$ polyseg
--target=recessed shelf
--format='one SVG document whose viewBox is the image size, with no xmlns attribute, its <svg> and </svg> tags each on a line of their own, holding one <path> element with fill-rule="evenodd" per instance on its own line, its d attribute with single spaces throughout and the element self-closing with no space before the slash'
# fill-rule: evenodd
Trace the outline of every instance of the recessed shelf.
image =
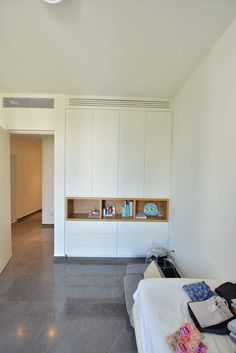
<svg viewBox="0 0 236 353">
<path fill-rule="evenodd" d="M 66 197 L 66 220 L 81 221 L 106 221 L 110 222 L 114 221 L 131 222 L 168 222 L 169 199 L 149 198 L 108 198 L 80 197 Z M 162 212 L 160 216 L 148 216 L 144 219 L 136 218 L 137 214 L 143 213 L 145 204 L 150 203 L 150 202 L 156 204 L 158 210 Z M 122 216 L 122 207 L 125 201 L 129 203 L 132 202 L 133 206 L 132 216 L 127 218 Z M 115 211 L 115 215 L 111 216 L 103 216 L 103 210 L 107 205 L 114 205 Z M 98 217 L 92 216 L 88 216 L 94 211 L 98 213 Z"/>
</svg>

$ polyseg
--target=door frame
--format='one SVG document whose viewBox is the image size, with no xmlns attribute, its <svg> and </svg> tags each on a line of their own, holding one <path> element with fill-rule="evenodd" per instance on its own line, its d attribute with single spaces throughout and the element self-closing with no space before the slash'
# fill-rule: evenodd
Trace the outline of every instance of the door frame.
<svg viewBox="0 0 236 353">
<path fill-rule="evenodd" d="M 7 130 L 11 136 L 12 134 L 17 135 L 27 135 L 31 136 L 35 135 L 46 136 L 54 136 L 54 145 L 53 143 L 54 154 L 55 156 L 55 131 L 53 130 L 27 130 L 9 129 Z M 54 159 L 54 163 L 53 170 L 54 174 L 53 185 L 54 190 L 55 188 L 55 157 Z M 54 196 L 54 201 L 53 212 L 55 215 L 55 198 Z M 11 196 L 11 200 L 12 202 L 12 198 Z M 11 153 L 10 156 L 11 158 Z M 55 196 L 55 191 L 54 194 Z M 43 185 L 42 186 L 43 188 Z M 55 223 L 55 220 L 54 221 Z"/>
</svg>

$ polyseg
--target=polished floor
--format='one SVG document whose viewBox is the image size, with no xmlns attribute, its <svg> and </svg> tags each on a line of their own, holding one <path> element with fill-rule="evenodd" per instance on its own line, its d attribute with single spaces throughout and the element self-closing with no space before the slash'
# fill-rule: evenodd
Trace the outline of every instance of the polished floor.
<svg viewBox="0 0 236 353">
<path fill-rule="evenodd" d="M 124 304 L 123 287 L 123 276 L 125 272 L 125 265 L 62 263 L 53 263 L 52 259 L 53 251 L 53 230 L 41 228 L 40 221 L 41 214 L 37 214 L 13 226 L 13 257 L 0 276 L 0 353 L 136 353 L 136 347 L 134 333 L 129 324 Z"/>
</svg>

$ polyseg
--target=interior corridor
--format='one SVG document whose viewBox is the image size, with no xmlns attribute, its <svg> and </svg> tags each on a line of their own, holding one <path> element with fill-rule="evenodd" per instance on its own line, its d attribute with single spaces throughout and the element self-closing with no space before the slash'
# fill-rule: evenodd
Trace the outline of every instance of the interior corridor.
<svg viewBox="0 0 236 353">
<path fill-rule="evenodd" d="M 53 229 L 41 228 L 41 214 L 39 213 L 13 225 L 13 256 L 0 277 L 0 353 L 94 353 L 136 353 L 136 345 L 133 331 L 130 327 L 124 305 L 123 288 L 123 277 L 125 270 L 125 265 L 116 265 L 81 263 L 53 263 Z"/>
</svg>

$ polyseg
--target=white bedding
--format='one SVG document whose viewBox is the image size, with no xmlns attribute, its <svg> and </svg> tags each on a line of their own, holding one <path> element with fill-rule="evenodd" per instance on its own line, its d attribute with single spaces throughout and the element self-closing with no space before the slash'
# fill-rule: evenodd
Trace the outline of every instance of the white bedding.
<svg viewBox="0 0 236 353">
<path fill-rule="evenodd" d="M 157 279 L 148 279 L 140 281 L 139 285 L 134 295 L 134 308 L 135 314 L 133 318 L 138 345 L 139 353 L 172 353 L 165 341 L 166 336 L 173 333 L 181 327 L 186 322 L 192 322 L 188 312 L 187 305 L 189 298 L 182 288 L 184 284 L 200 281 L 196 279 L 189 279 L 159 278 Z M 204 334 L 204 343 L 208 345 L 208 353 L 236 353 L 236 346 L 231 341 L 228 336 L 222 336 L 210 334 Z M 220 284 L 217 280 L 205 280 L 208 285 L 213 289 Z"/>
</svg>

